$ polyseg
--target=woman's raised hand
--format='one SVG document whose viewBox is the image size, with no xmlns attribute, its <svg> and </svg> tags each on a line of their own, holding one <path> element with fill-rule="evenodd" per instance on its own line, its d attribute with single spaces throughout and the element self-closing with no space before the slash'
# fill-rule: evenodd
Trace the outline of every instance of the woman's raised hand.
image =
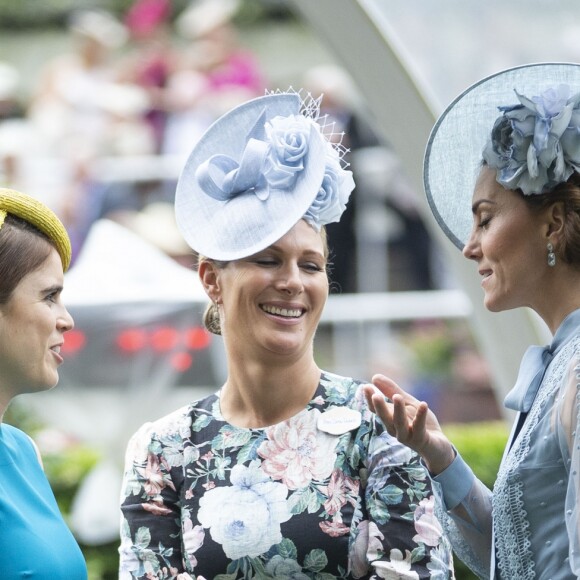
<svg viewBox="0 0 580 580">
<path fill-rule="evenodd" d="M 443 471 L 454 459 L 455 453 L 451 443 L 444 434 L 435 415 L 429 409 L 427 403 L 418 400 L 403 390 L 392 380 L 382 375 L 375 375 L 372 379 L 373 385 L 365 386 L 364 390 L 370 409 L 381 418 L 389 434 L 395 437 L 402 443 L 421 455 L 427 467 L 432 474 L 437 474 Z M 385 396 L 393 402 L 387 401 Z"/>
</svg>

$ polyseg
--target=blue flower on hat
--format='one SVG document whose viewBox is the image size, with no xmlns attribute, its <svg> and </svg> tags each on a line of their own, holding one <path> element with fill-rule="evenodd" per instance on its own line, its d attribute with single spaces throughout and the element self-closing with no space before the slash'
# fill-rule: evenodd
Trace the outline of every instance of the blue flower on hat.
<svg viewBox="0 0 580 580">
<path fill-rule="evenodd" d="M 240 162 L 226 155 L 216 154 L 200 165 L 196 173 L 197 180 L 205 193 L 215 199 L 224 201 L 251 191 L 261 200 L 267 200 L 271 190 L 291 190 L 295 183 L 299 173 L 304 170 L 304 160 L 309 150 L 309 137 L 312 130 L 319 130 L 313 121 L 301 115 L 293 115 L 286 117 L 278 116 L 265 123 L 261 114 L 247 141 Z"/>
<path fill-rule="evenodd" d="M 290 189 L 294 184 L 298 173 L 304 169 L 303 161 L 308 151 L 310 132 L 313 128 L 313 123 L 301 114 L 287 117 L 277 116 L 267 123 L 265 129 L 270 144 L 270 148 L 264 173 L 266 179 L 270 186 L 276 189 Z"/>
<path fill-rule="evenodd" d="M 203 191 L 216 200 L 225 201 L 246 193 L 252 193 L 265 202 L 272 191 L 291 191 L 299 175 L 304 169 L 312 132 L 321 133 L 321 128 L 314 120 L 301 114 L 287 116 L 277 116 L 266 122 L 262 114 L 251 132 L 239 163 L 229 156 L 220 154 L 214 155 L 199 166 L 195 176 Z M 321 226 L 339 220 L 346 207 L 349 196 L 354 187 L 353 173 L 343 168 L 340 154 L 330 141 L 325 140 L 327 153 L 323 180 L 313 202 L 303 217 L 318 230 Z"/>
<path fill-rule="evenodd" d="M 319 115 L 321 98 L 314 98 L 309 94 L 304 98 L 296 91 L 269 93 L 239 105 L 215 121 L 196 143 L 179 178 L 176 190 L 175 211 L 178 226 L 187 243 L 202 255 L 219 260 L 236 260 L 256 253 L 280 239 L 303 217 L 316 229 L 340 218 L 355 183 L 344 159 L 347 149 L 342 146 L 342 133 L 336 133 L 331 118 Z"/>
<path fill-rule="evenodd" d="M 313 203 L 304 215 L 304 219 L 318 230 L 322 225 L 338 221 L 344 211 L 351 192 L 355 185 L 352 172 L 343 169 L 337 151 L 329 144 L 329 149 L 326 162 L 324 178 L 316 197 Z"/>
<path fill-rule="evenodd" d="M 483 158 L 489 166 L 497 170 L 497 181 L 509 189 L 519 189 L 526 195 L 546 193 L 559 184 L 566 181 L 574 171 L 580 169 L 580 93 L 570 97 L 570 88 L 566 85 L 562 84 L 556 87 L 549 88 L 540 95 L 530 99 L 515 91 L 520 104 L 498 107 L 502 114 L 495 122 L 490 138 L 483 152 Z"/>
</svg>

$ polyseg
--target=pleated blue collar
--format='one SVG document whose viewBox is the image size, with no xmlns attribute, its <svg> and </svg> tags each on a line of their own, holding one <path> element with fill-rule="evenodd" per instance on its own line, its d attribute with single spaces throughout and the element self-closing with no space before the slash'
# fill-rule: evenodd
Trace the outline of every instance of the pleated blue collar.
<svg viewBox="0 0 580 580">
<path fill-rule="evenodd" d="M 525 352 L 521 362 L 517 380 L 515 386 L 507 395 L 504 401 L 504 407 L 521 412 L 529 412 L 537 393 L 548 365 L 560 349 L 576 335 L 580 333 L 580 309 L 576 309 L 566 317 L 557 330 L 550 344 L 546 346 L 531 345 Z"/>
</svg>

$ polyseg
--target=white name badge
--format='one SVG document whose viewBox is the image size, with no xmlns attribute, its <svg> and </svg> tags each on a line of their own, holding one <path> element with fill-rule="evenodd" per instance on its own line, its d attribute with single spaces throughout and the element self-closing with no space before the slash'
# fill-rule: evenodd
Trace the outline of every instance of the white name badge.
<svg viewBox="0 0 580 580">
<path fill-rule="evenodd" d="M 318 429 L 324 432 L 334 435 L 340 435 L 359 427 L 361 423 L 361 412 L 345 407 L 334 407 L 320 414 L 318 418 L 317 425 Z"/>
</svg>

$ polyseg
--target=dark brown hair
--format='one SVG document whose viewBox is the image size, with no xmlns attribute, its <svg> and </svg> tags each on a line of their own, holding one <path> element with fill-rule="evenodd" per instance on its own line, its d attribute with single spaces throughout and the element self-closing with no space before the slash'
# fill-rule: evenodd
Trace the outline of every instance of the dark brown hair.
<svg viewBox="0 0 580 580">
<path fill-rule="evenodd" d="M 567 181 L 559 184 L 550 192 L 537 195 L 524 195 L 521 191 L 517 190 L 532 211 L 541 211 L 558 202 L 563 202 L 565 214 L 564 232 L 561 244 L 555 250 L 558 255 L 564 262 L 574 266 L 580 268 L 580 173 L 574 172 Z"/>
<path fill-rule="evenodd" d="M 52 241 L 43 233 L 28 222 L 8 213 L 0 230 L 0 305 L 6 304 L 11 297 L 14 290 L 25 276 L 39 268 L 49 256 L 51 247 L 55 247 Z"/>
</svg>

